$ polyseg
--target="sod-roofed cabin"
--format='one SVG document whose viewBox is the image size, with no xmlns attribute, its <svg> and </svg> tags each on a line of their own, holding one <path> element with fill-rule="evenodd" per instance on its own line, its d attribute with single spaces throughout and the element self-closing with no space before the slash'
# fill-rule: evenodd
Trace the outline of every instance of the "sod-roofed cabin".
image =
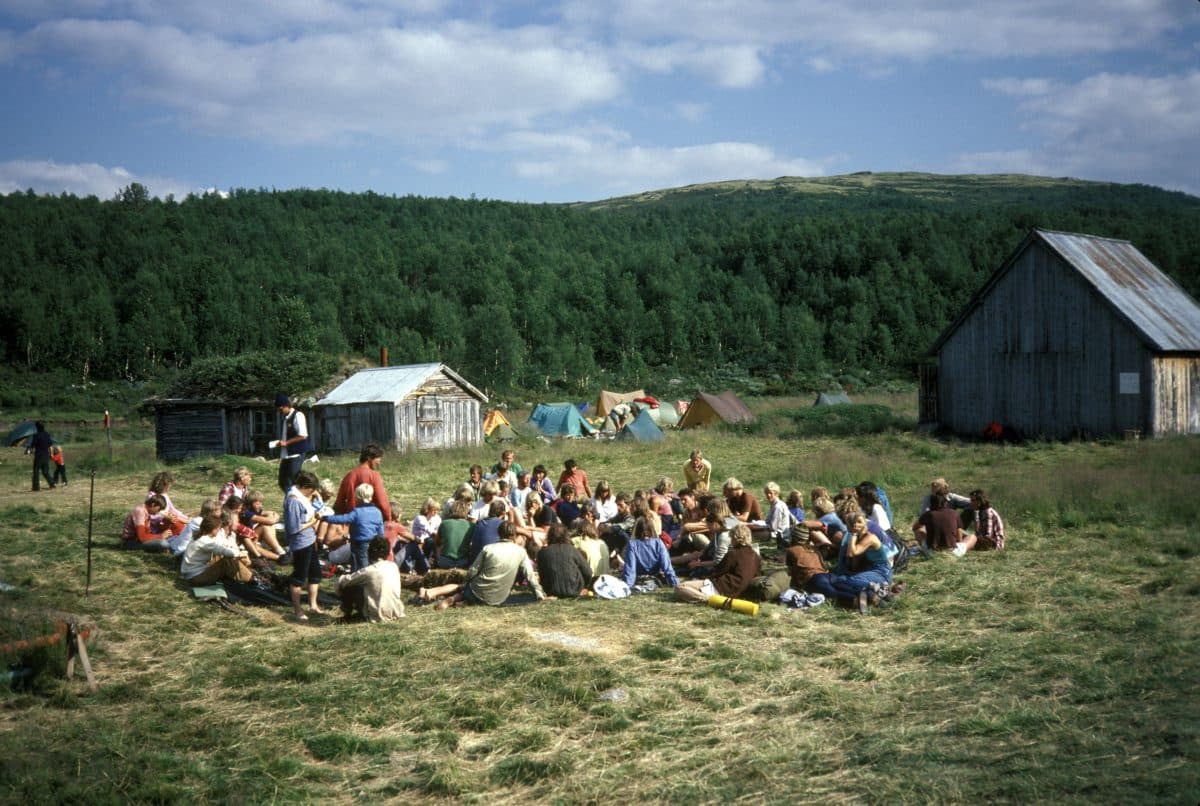
<svg viewBox="0 0 1200 806">
<path fill-rule="evenodd" d="M 483 443 L 482 408 L 487 402 L 487 396 L 443 363 L 426 364 L 366 369 L 359 371 L 315 403 L 311 419 L 317 452 L 358 451 L 365 443 L 374 443 L 385 449 L 407 450 L 475 446 Z"/>
<path fill-rule="evenodd" d="M 978 435 L 993 423 L 1024 436 L 1056 438 L 1200 433 L 1200 305 L 1128 241 L 1035 229 L 997 270 L 928 351 L 931 361 L 921 368 L 920 420 L 958 433 Z"/>
</svg>

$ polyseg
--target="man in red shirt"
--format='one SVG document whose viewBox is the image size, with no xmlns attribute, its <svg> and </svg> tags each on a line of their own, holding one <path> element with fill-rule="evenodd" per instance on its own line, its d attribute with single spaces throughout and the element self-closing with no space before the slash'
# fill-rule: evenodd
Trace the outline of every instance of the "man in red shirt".
<svg viewBox="0 0 1200 806">
<path fill-rule="evenodd" d="M 564 463 L 564 470 L 560 475 L 558 487 L 560 488 L 565 484 L 569 483 L 572 484 L 577 495 L 581 493 L 591 498 L 593 494 L 588 482 L 588 478 L 586 472 L 579 467 L 574 459 L 567 459 Z"/>
<path fill-rule="evenodd" d="M 342 479 L 333 507 L 336 514 L 346 514 L 355 508 L 355 488 L 360 484 L 370 484 L 374 490 L 373 503 L 381 512 L 385 522 L 392 520 L 392 512 L 389 500 L 378 467 L 382 464 L 383 452 L 376 444 L 366 444 L 360 452 L 360 464 L 351 471 Z"/>
</svg>

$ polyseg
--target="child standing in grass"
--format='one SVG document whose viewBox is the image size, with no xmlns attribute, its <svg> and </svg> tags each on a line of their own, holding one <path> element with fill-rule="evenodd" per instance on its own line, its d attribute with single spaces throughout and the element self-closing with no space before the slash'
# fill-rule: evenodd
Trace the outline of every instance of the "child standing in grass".
<svg viewBox="0 0 1200 806">
<path fill-rule="evenodd" d="M 320 484 L 315 476 L 307 471 L 300 471 L 285 497 L 284 514 L 285 530 L 293 563 L 293 571 L 289 580 L 291 597 L 294 609 L 294 618 L 298 621 L 308 621 L 307 617 L 301 608 L 301 596 L 307 590 L 310 611 L 319 614 L 325 612 L 319 608 L 318 598 L 321 570 L 317 553 L 315 527 L 317 518 L 312 509 L 311 499 Z"/>
<path fill-rule="evenodd" d="M 356 506 L 351 512 L 340 515 L 329 513 L 323 510 L 316 515 L 323 521 L 334 524 L 344 524 L 349 526 L 351 550 L 351 570 L 353 574 L 369 565 L 368 550 L 370 542 L 373 538 L 384 534 L 383 516 L 378 507 L 373 504 L 374 488 L 370 483 L 361 483 L 355 489 Z"/>
<path fill-rule="evenodd" d="M 57 445 L 52 445 L 50 449 L 50 457 L 55 466 L 52 482 L 52 486 L 60 483 L 64 487 L 68 485 L 67 474 L 65 466 L 65 458 L 61 448 Z"/>
</svg>

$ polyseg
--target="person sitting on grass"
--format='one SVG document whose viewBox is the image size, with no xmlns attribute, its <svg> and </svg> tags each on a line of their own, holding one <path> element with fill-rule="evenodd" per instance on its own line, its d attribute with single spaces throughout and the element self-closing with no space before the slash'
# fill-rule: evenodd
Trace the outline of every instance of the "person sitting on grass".
<svg viewBox="0 0 1200 806">
<path fill-rule="evenodd" d="M 420 588 L 418 594 L 419 600 L 436 601 L 439 611 L 454 606 L 479 604 L 498 607 L 508 599 L 519 574 L 523 573 L 538 601 L 548 599 L 537 578 L 533 564 L 525 550 L 525 537 L 511 524 L 505 523 L 504 535 L 498 543 L 487 545 L 467 570 L 467 582 L 461 585 L 450 584 L 432 588 Z"/>
<path fill-rule="evenodd" d="M 172 534 L 164 513 L 167 506 L 165 498 L 160 494 L 151 493 L 143 502 L 132 509 L 124 521 L 122 532 L 123 548 L 138 548 L 151 552 L 166 552 L 170 550 L 168 539 Z"/>
<path fill-rule="evenodd" d="M 738 479 L 731 477 L 723 484 L 723 492 L 727 504 L 732 515 L 742 522 L 758 522 L 763 521 L 763 515 L 758 501 L 749 491 L 745 490 L 743 485 Z"/>
<path fill-rule="evenodd" d="M 954 554 L 961 557 L 969 550 L 1003 550 L 1005 543 L 1004 525 L 996 510 L 992 507 L 989 499 L 982 488 L 970 491 L 969 498 L 974 515 L 974 534 L 964 533 L 961 540 L 955 547 Z"/>
<path fill-rule="evenodd" d="M 210 516 L 219 517 L 223 507 L 217 498 L 204 500 L 200 507 L 199 515 L 193 518 L 181 533 L 168 538 L 171 554 L 176 557 L 181 556 L 188 546 L 199 534 L 199 528 L 204 518 Z"/>
<path fill-rule="evenodd" d="M 547 529 L 552 525 L 559 522 L 556 512 L 543 502 L 542 496 L 535 494 L 531 494 L 526 498 L 525 521 L 529 528 Z"/>
<path fill-rule="evenodd" d="M 493 503 L 500 499 L 506 512 L 507 508 L 506 502 L 499 498 L 499 485 L 494 481 L 483 481 L 479 491 L 479 498 L 471 506 L 468 517 L 469 521 L 476 522 L 483 518 L 489 517 L 490 510 Z"/>
<path fill-rule="evenodd" d="M 294 618 L 298 621 L 307 621 L 308 617 L 301 608 L 301 595 L 307 591 L 310 612 L 321 615 L 324 611 L 318 605 L 319 586 L 322 578 L 316 543 L 315 526 L 318 520 L 312 508 L 311 498 L 318 488 L 319 482 L 313 474 L 307 471 L 300 471 L 285 497 L 284 512 L 285 530 L 293 563 L 293 570 L 289 579 Z"/>
<path fill-rule="evenodd" d="M 162 513 L 163 522 L 173 534 L 178 535 L 186 526 L 191 518 L 176 507 L 172 501 L 169 492 L 175 481 L 173 474 L 168 471 L 163 471 L 158 473 L 153 477 L 147 494 L 156 494 L 161 495 L 165 502 L 165 507 Z"/>
<path fill-rule="evenodd" d="M 859 512 L 850 517 L 848 524 L 849 531 L 843 541 L 843 561 L 839 561 L 838 571 L 829 580 L 835 596 L 841 599 L 852 596 L 856 599 L 860 613 L 865 615 L 869 605 L 877 604 L 888 591 L 892 578 L 890 559 L 886 548 L 878 537 L 868 529 L 866 518 Z M 866 569 L 853 573 L 848 572 L 849 563 L 860 556 L 865 560 Z"/>
<path fill-rule="evenodd" d="M 552 506 L 557 515 L 557 519 L 568 526 L 573 523 L 575 519 L 579 517 L 580 510 L 575 500 L 576 496 L 576 489 L 573 483 L 568 482 L 560 485 L 559 490 L 560 497 Z"/>
<path fill-rule="evenodd" d="M 379 535 L 370 540 L 367 547 L 368 565 L 350 574 L 338 577 L 335 583 L 335 591 L 341 598 L 341 607 L 346 620 L 358 617 L 370 622 L 381 622 L 399 619 L 405 616 L 402 598 L 400 570 L 396 563 L 388 561 L 390 550 L 386 537 Z"/>
<path fill-rule="evenodd" d="M 710 502 L 708 513 L 706 517 L 710 542 L 702 551 L 678 556 L 673 559 L 673 564 L 685 566 L 689 571 L 691 576 L 706 576 L 721 562 L 731 546 L 731 536 L 729 530 L 738 523 L 737 519 L 732 515 L 724 499 L 715 496 Z"/>
<path fill-rule="evenodd" d="M 589 585 L 598 576 L 609 573 L 612 563 L 612 554 L 607 544 L 599 536 L 596 524 L 586 519 L 578 519 L 571 529 L 571 542 L 574 547 L 583 554 L 589 565 L 590 570 L 588 580 Z"/>
<path fill-rule="evenodd" d="M 384 522 L 382 512 L 373 503 L 375 489 L 371 484 L 366 482 L 358 484 L 354 491 L 356 505 L 354 509 L 344 514 L 333 514 L 326 509 L 317 514 L 318 518 L 329 523 L 347 525 L 349 529 L 351 552 L 351 573 L 357 572 L 369 565 L 368 550 L 371 539 L 384 534 Z"/>
<path fill-rule="evenodd" d="M 637 582 L 639 577 L 659 577 L 673 588 L 678 587 L 679 583 L 666 547 L 650 520 L 646 518 L 639 518 L 634 525 L 632 537 L 624 548 L 621 578 L 631 589 Z"/>
<path fill-rule="evenodd" d="M 751 529 L 745 524 L 739 524 L 729 531 L 731 546 L 708 579 L 692 579 L 681 582 L 677 591 L 681 599 L 693 602 L 706 602 L 709 596 L 717 594 L 732 598 L 741 598 L 749 587 L 753 579 L 761 574 L 762 568 L 760 555 L 753 546 Z"/>
<path fill-rule="evenodd" d="M 491 501 L 485 517 L 481 518 L 471 526 L 468 536 L 468 562 L 473 562 L 486 546 L 499 542 L 501 538 L 501 527 L 506 524 L 516 529 L 515 525 L 505 519 L 506 506 L 502 500 L 496 498 Z"/>
<path fill-rule="evenodd" d="M 436 534 L 435 547 L 436 567 L 441 569 L 462 568 L 469 566 L 468 553 L 469 547 L 468 534 L 472 525 L 468 518 L 470 503 L 464 498 L 456 498 L 448 513 L 442 521 Z"/>
<path fill-rule="evenodd" d="M 254 530 L 261 545 L 265 546 L 273 552 L 286 560 L 286 551 L 280 543 L 277 536 L 276 525 L 279 521 L 279 516 L 276 512 L 263 510 L 263 494 L 259 491 L 251 489 L 243 500 L 243 507 L 240 515 L 241 523 Z"/>
<path fill-rule="evenodd" d="M 963 533 L 958 514 L 950 505 L 946 496 L 940 493 L 934 493 L 930 499 L 930 508 L 923 512 L 912 525 L 912 530 L 920 545 L 923 553 L 941 549 L 954 550 L 963 540 Z"/>
<path fill-rule="evenodd" d="M 242 499 L 235 495 L 230 495 L 222 505 L 222 510 L 229 512 L 233 519 L 233 524 L 231 534 L 240 545 L 252 559 L 261 558 L 274 561 L 278 560 L 281 554 L 259 545 L 259 538 L 254 530 L 240 522 L 240 515 L 244 505 Z"/>
<path fill-rule="evenodd" d="M 570 541 L 567 527 L 561 524 L 557 524 L 549 529 L 547 536 L 547 545 L 536 554 L 536 565 L 541 584 L 547 595 L 562 598 L 575 598 L 585 594 L 593 576 L 592 569 L 583 553 L 574 547 Z"/>
<path fill-rule="evenodd" d="M 554 486 L 548 476 L 548 469 L 543 465 L 539 464 L 534 467 L 532 477 L 530 483 L 531 487 L 540 494 L 544 505 L 549 505 L 556 500 L 557 494 Z"/>
<path fill-rule="evenodd" d="M 242 466 L 235 469 L 231 480 L 225 483 L 221 488 L 218 495 L 218 500 L 222 505 L 231 496 L 236 495 L 244 501 L 249 491 L 252 480 L 252 474 L 248 467 Z"/>
<path fill-rule="evenodd" d="M 768 505 L 766 521 L 772 536 L 781 550 L 786 549 L 789 543 L 792 526 L 797 522 L 786 503 L 780 498 L 780 486 L 774 481 L 767 483 L 764 488 L 764 495 Z"/>
<path fill-rule="evenodd" d="M 238 547 L 230 532 L 235 521 L 231 513 L 226 512 L 219 516 L 204 516 L 198 529 L 201 536 L 192 541 L 184 551 L 180 572 L 184 580 L 192 587 L 210 585 L 225 579 L 248 583 L 252 578 L 249 555 Z"/>
</svg>

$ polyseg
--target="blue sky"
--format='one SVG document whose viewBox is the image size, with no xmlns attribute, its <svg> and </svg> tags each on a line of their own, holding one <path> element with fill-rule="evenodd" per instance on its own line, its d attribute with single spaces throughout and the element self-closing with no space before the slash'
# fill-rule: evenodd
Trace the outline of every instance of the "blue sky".
<svg viewBox="0 0 1200 806">
<path fill-rule="evenodd" d="M 542 202 L 588 200 L 706 181 L 839 174 L 865 170 L 1035 174 L 1151 184 L 1200 195 L 1200 6 L 1196 0 L 1001 0 L 990 5 L 934 0 L 894 4 L 824 0 L 579 0 L 478 3 L 425 0 L 0 0 L 0 194 L 25 189 L 107 197 L 134 180 L 160 195 L 246 188 L 317 188 Z"/>
</svg>

